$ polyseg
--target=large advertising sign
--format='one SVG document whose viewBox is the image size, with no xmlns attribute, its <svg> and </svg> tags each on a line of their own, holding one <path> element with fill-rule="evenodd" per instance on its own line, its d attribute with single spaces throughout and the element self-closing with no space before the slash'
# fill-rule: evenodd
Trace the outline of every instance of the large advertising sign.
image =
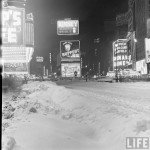
<svg viewBox="0 0 150 150">
<path fill-rule="evenodd" d="M 63 60 L 67 61 L 66 60 L 68 61 L 71 60 L 71 61 L 73 60 L 80 61 L 80 41 L 76 40 L 71 40 L 73 41 L 60 41 L 60 46 L 61 58 L 62 62 Z"/>
<path fill-rule="evenodd" d="M 2 44 L 7 46 L 8 44 L 8 46 L 13 45 L 23 45 L 24 43 L 23 37 L 24 35 L 24 25 L 25 13 L 24 9 L 13 7 L 7 7 L 2 9 Z"/>
<path fill-rule="evenodd" d="M 24 74 L 28 73 L 28 63 L 24 62 L 17 62 L 11 63 L 8 62 L 4 63 L 3 67 L 3 71 L 4 73 L 13 74 L 17 74 L 24 73 L 22 74 L 26 73 Z"/>
<path fill-rule="evenodd" d="M 146 38 L 145 39 L 145 51 L 146 59 L 146 63 L 150 63 L 150 39 Z"/>
<path fill-rule="evenodd" d="M 79 77 L 81 76 L 81 70 L 80 63 L 61 63 L 61 73 L 62 77 L 74 77 L 75 75 L 75 71 L 76 73 L 78 78 Z"/>
<path fill-rule="evenodd" d="M 58 20 L 57 23 L 57 34 L 60 35 L 75 35 L 79 34 L 79 21 L 77 20 L 69 20 L 65 19 L 67 20 Z"/>
<path fill-rule="evenodd" d="M 129 59 L 127 49 L 127 40 L 125 39 L 120 39 L 116 41 L 113 43 L 113 64 L 114 70 L 118 69 L 117 70 L 126 68 L 127 64 L 128 66 Z"/>
</svg>

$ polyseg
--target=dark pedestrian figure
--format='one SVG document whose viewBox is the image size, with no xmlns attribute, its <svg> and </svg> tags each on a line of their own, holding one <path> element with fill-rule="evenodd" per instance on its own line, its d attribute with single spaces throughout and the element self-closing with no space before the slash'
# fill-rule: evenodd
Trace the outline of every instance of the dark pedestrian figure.
<svg viewBox="0 0 150 150">
<path fill-rule="evenodd" d="M 85 76 L 86 81 L 87 83 L 88 77 L 87 73 Z"/>
<path fill-rule="evenodd" d="M 24 83 L 27 84 L 27 77 L 28 76 L 24 75 Z"/>
<path fill-rule="evenodd" d="M 77 75 L 77 71 L 74 72 L 74 76 L 76 79 Z"/>
</svg>

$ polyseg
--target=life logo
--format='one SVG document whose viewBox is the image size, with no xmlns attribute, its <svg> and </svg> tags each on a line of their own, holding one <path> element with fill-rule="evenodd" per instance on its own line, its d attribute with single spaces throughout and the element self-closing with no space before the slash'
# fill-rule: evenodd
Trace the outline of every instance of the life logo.
<svg viewBox="0 0 150 150">
<path fill-rule="evenodd" d="M 65 51 L 69 52 L 71 49 L 72 43 L 70 42 L 67 42 L 63 43 L 63 44 L 65 48 Z"/>
<path fill-rule="evenodd" d="M 141 149 L 149 150 L 150 146 L 149 148 L 150 144 L 149 137 L 127 137 L 126 140 L 126 149 L 143 150 Z"/>
</svg>

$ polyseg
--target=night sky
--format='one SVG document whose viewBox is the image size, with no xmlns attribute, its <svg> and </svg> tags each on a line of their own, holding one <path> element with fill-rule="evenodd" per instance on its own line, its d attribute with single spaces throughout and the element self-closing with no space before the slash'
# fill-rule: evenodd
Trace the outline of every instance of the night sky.
<svg viewBox="0 0 150 150">
<path fill-rule="evenodd" d="M 104 34 L 104 21 L 115 20 L 115 18 L 116 14 L 121 13 L 126 11 L 124 6 L 127 1 L 128 0 L 27 0 L 26 9 L 27 13 L 33 12 L 34 17 L 35 33 L 35 49 L 34 56 L 43 56 L 45 57 L 45 61 L 49 62 L 48 60 L 48 56 L 49 52 L 56 53 L 60 52 L 59 51 L 59 44 L 60 40 L 79 39 L 81 42 L 81 51 L 86 51 L 84 52 L 90 51 L 91 47 L 90 46 L 90 41 L 93 41 L 94 38 L 99 37 L 100 39 L 103 38 Z M 57 34 L 57 30 L 56 26 L 57 20 L 61 19 L 65 19 L 63 18 L 79 19 L 79 26 L 80 24 L 79 31 L 79 35 L 75 36 L 58 36 Z"/>
</svg>

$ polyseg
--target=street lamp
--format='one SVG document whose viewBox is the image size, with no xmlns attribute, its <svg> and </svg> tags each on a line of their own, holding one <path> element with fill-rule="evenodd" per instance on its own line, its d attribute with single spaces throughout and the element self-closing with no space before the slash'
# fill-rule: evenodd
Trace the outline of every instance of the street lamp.
<svg viewBox="0 0 150 150">
<path fill-rule="evenodd" d="M 134 38 L 134 42 L 137 43 L 137 39 Z"/>
<path fill-rule="evenodd" d="M 117 51 L 118 44 L 118 40 L 116 44 L 115 42 L 115 46 L 116 58 L 116 82 L 118 82 L 118 74 L 117 61 L 117 53 L 118 49 Z"/>
</svg>

